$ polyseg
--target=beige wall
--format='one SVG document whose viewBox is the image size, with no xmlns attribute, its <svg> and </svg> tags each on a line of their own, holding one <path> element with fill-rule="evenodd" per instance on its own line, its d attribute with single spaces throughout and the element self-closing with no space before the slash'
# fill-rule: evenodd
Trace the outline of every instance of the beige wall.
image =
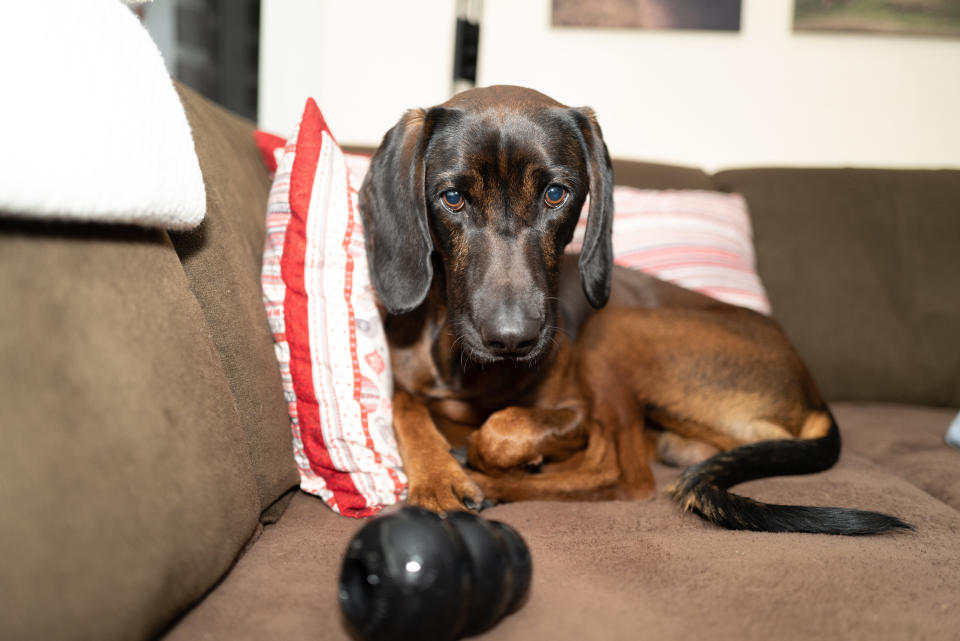
<svg viewBox="0 0 960 641">
<path fill-rule="evenodd" d="M 266 0 L 261 3 L 260 83 L 258 124 L 265 129 L 284 135 L 298 122 L 307 96 L 314 96 L 334 134 L 341 143 L 375 144 L 408 107 L 433 105 L 450 97 L 455 16 L 454 0 Z"/>
<path fill-rule="evenodd" d="M 793 0 L 744 0 L 740 33 L 571 29 L 550 27 L 550 0 L 484 0 L 479 84 L 510 83 L 536 87 L 571 105 L 589 104 L 597 110 L 612 153 L 621 156 L 698 165 L 711 169 L 759 164 L 960 167 L 960 40 L 862 35 L 795 35 L 791 30 Z M 290 127 L 308 94 L 316 97 L 341 142 L 373 144 L 407 107 L 436 104 L 449 94 L 454 12 L 454 0 L 407 0 L 403 2 L 352 0 L 348 2 L 269 0 L 264 6 L 261 82 L 261 125 L 281 132 Z"/>
</svg>

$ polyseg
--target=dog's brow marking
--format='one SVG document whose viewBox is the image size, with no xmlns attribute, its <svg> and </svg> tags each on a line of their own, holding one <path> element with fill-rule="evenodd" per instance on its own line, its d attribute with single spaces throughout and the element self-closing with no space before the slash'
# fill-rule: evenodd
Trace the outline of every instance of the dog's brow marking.
<svg viewBox="0 0 960 641">
<path fill-rule="evenodd" d="M 451 234 L 454 243 L 453 250 L 454 263 L 453 270 L 456 273 L 460 273 L 464 271 L 467 265 L 468 253 L 468 245 L 465 238 L 460 234 Z"/>
<path fill-rule="evenodd" d="M 470 187 L 479 190 L 483 188 L 483 177 L 481 173 L 472 168 L 467 167 L 465 168 L 457 168 L 439 172 L 434 177 L 433 182 L 443 188 L 450 186 L 456 188 L 461 188 Z"/>
</svg>

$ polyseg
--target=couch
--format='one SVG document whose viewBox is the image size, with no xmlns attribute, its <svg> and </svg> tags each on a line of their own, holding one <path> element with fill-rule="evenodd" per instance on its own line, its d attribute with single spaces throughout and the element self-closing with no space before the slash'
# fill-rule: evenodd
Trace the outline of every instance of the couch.
<svg viewBox="0 0 960 641">
<path fill-rule="evenodd" d="M 347 639 L 337 604 L 337 577 L 344 546 L 363 521 L 342 517 L 298 489 L 287 414 L 260 291 L 265 202 L 271 180 L 253 140 L 253 125 L 182 87 L 177 88 L 192 128 L 207 193 L 207 219 L 195 231 L 171 232 L 127 226 L 31 222 L 0 216 L 0 546 L 0 639 Z M 499 639 L 948 639 L 960 633 L 960 451 L 944 444 L 944 435 L 960 404 L 960 171 L 754 168 L 708 174 L 698 169 L 617 160 L 617 183 L 649 188 L 714 189 L 744 194 L 753 218 L 758 267 L 777 317 L 809 363 L 839 421 L 845 444 L 839 464 L 820 475 L 752 481 L 737 490 L 765 501 L 841 505 L 886 511 L 912 523 L 916 530 L 869 538 L 730 532 L 683 513 L 664 494 L 643 502 L 525 503 L 496 506 L 485 514 L 515 526 L 530 546 L 535 573 L 528 603 L 482 637 Z M 664 488 L 678 472 L 656 465 L 657 487 Z"/>
</svg>

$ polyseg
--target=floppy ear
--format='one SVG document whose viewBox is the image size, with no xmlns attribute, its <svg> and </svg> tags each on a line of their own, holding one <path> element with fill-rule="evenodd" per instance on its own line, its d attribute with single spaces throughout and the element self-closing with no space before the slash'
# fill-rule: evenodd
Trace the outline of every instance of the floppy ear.
<svg viewBox="0 0 960 641">
<path fill-rule="evenodd" d="M 408 111 L 386 134 L 380 146 L 373 156 L 369 170 L 359 192 L 359 208 L 364 227 L 369 265 L 372 279 L 378 298 L 392 315 L 407 312 L 417 307 L 425 299 L 433 277 L 431 254 L 433 248 L 428 227 L 424 188 L 424 168 L 423 151 L 426 145 L 425 121 L 426 113 L 421 109 Z"/>
<path fill-rule="evenodd" d="M 590 203 L 585 234 L 578 265 L 584 292 L 591 305 L 596 308 L 603 307 L 609 299 L 613 258 L 612 242 L 613 194 L 613 168 L 595 114 L 590 108 L 573 109 L 573 113 L 583 137 L 584 151 L 588 165 Z"/>
</svg>

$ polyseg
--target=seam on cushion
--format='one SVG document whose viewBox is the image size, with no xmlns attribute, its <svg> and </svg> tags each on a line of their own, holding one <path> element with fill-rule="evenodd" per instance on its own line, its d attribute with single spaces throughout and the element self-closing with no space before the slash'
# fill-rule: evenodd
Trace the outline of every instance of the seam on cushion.
<svg viewBox="0 0 960 641">
<path fill-rule="evenodd" d="M 257 516 L 252 530 L 246 540 L 220 575 L 203 593 L 200 597 L 172 617 L 157 634 L 158 638 L 163 636 L 179 623 L 188 613 L 219 587 L 239 562 L 260 538 L 263 532 L 263 525 L 260 521 L 263 509 L 256 472 L 249 444 L 245 442 L 244 451 L 248 462 L 251 479 L 258 506 Z M 162 230 L 164 241 L 177 255 L 189 294 L 197 304 L 203 318 L 203 325 L 212 350 L 216 354 L 220 374 L 230 393 L 231 407 L 235 429 L 239 436 L 246 441 L 246 436 L 238 408 L 234 390 L 223 363 L 223 356 L 212 333 L 205 307 L 198 298 L 192 282 L 183 264 L 183 257 L 178 250 L 167 230 Z M 207 223 L 206 217 L 203 223 L 192 231 L 183 234 L 203 233 Z"/>
<path fill-rule="evenodd" d="M 181 623 L 188 614 L 203 603 L 207 597 L 216 591 L 233 571 L 242 558 L 253 548 L 263 535 L 264 527 L 263 523 L 257 522 L 256 527 L 229 566 L 217 580 L 194 602 L 175 614 L 161 629 L 157 631 L 156 638 L 161 638 L 168 634 L 171 630 Z"/>
<path fill-rule="evenodd" d="M 224 359 L 224 353 L 217 341 L 211 326 L 211 320 L 206 307 L 200 299 L 184 263 L 185 256 L 189 257 L 193 252 L 181 252 L 165 232 L 169 245 L 177 252 L 181 268 L 187 281 L 188 287 L 191 295 L 197 303 L 203 315 L 206 332 L 218 357 L 219 368 L 230 391 L 231 409 L 236 421 L 239 430 L 245 442 L 245 451 L 257 493 L 259 513 L 261 518 L 270 505 L 265 505 L 260 491 L 268 485 L 265 478 L 262 483 L 255 463 L 252 444 L 244 428 L 244 423 L 239 409 L 237 396 L 239 391 L 235 388 L 235 383 L 228 374 Z M 196 250 L 200 251 L 204 243 L 202 238 L 206 232 L 208 216 L 201 225 L 194 230 L 182 234 L 184 238 L 197 235 L 202 236 Z M 280 375 L 278 368 L 277 375 L 278 380 Z"/>
<path fill-rule="evenodd" d="M 202 224 L 192 230 L 176 233 L 177 242 L 173 244 L 193 295 L 203 312 L 208 332 L 220 359 L 220 366 L 230 388 L 234 411 L 246 444 L 247 454 L 258 495 L 260 518 L 262 522 L 266 510 L 299 482 L 291 446 L 287 458 L 288 466 L 285 472 L 269 464 L 269 455 L 264 465 L 258 465 L 257 448 L 258 438 L 268 440 L 268 434 L 261 429 L 263 422 L 247 424 L 245 415 L 241 413 L 241 397 L 245 389 L 244 372 L 238 370 L 232 378 L 228 368 L 230 344 L 220 344 L 215 333 L 214 310 L 210 310 L 203 304 L 198 282 L 195 286 L 185 263 L 199 257 L 208 246 L 208 233 L 216 212 L 226 205 L 217 198 L 216 172 L 212 175 L 203 155 L 197 150 L 207 196 L 207 214 Z M 205 130 L 212 121 L 227 118 L 237 124 L 246 121 L 178 84 L 179 93 L 196 145 L 198 141 L 197 130 Z M 272 338 L 265 310 L 262 305 L 255 305 L 259 326 L 252 328 L 270 342 Z M 271 358 L 276 368 L 273 375 L 276 386 L 275 391 L 282 400 L 279 365 Z M 278 492 L 274 491 L 288 475 L 290 481 Z M 241 233 L 240 241 L 246 254 L 247 238 Z M 260 286 L 258 264 L 255 278 L 257 290 Z M 262 403 L 262 389 L 257 386 L 258 401 Z M 258 166 L 262 168 L 258 152 L 256 153 Z M 264 210 L 266 206 L 266 191 L 264 197 Z M 251 135 L 249 143 L 255 145 Z M 254 254 L 259 255 L 262 250 L 258 249 Z M 251 132 L 254 126 L 249 122 Z"/>
</svg>

